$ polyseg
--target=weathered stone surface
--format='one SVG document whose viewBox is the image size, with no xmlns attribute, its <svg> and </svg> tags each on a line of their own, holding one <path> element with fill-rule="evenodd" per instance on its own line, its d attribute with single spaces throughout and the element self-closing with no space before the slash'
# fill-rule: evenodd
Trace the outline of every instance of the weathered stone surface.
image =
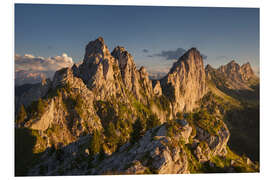
<svg viewBox="0 0 270 180">
<path fill-rule="evenodd" d="M 173 65 L 167 76 L 166 76 L 161 80 L 162 90 L 165 95 L 173 102 L 173 112 L 175 116 L 177 112 L 189 112 L 196 108 L 197 106 L 196 102 L 204 96 L 207 92 L 205 71 L 202 57 L 197 49 L 193 48 L 188 51 L 176 62 Z"/>
<path fill-rule="evenodd" d="M 227 89 L 234 90 L 246 90 L 253 91 L 251 87 L 249 86 L 253 85 L 257 85 L 259 81 L 259 79 L 253 71 L 249 62 L 244 64 L 241 66 L 233 60 L 232 61 L 225 65 L 223 65 L 216 69 L 212 67 L 209 65 L 207 65 L 205 70 L 207 75 L 207 79 L 209 80 L 214 79 L 214 83 L 219 87 L 226 87 Z M 215 76 L 216 77 L 211 77 L 211 76 Z"/>
<path fill-rule="evenodd" d="M 160 82 L 161 81 L 157 80 L 153 82 L 153 90 L 155 95 L 157 96 L 161 96 L 162 94 L 162 89 L 160 83 Z"/>
<path fill-rule="evenodd" d="M 227 153 L 226 148 L 230 136 L 230 132 L 224 122 L 223 125 L 218 132 L 218 134 L 212 135 L 211 135 L 206 131 L 203 129 L 199 127 L 196 127 L 197 134 L 196 135 L 195 139 L 197 139 L 197 143 L 193 143 L 196 148 L 194 152 L 199 160 L 199 161 L 203 162 L 208 161 L 211 156 L 215 156 L 217 155 L 222 156 L 226 156 Z M 204 149 L 201 148 L 203 147 L 198 146 L 201 144 L 198 142 L 203 142 L 205 143 Z"/>
<path fill-rule="evenodd" d="M 164 129 L 162 125 L 157 134 L 158 136 L 154 135 L 155 129 L 150 130 L 141 138 L 139 142 L 132 146 L 129 151 L 119 151 L 122 153 L 117 153 L 106 159 L 101 162 L 98 167 L 94 168 L 94 173 L 101 174 L 108 172 L 121 172 L 126 173 L 139 174 L 143 172 L 147 169 L 153 170 L 157 173 L 164 174 L 189 173 L 188 169 L 187 158 L 185 152 L 179 146 L 171 151 L 168 146 L 170 141 L 166 136 L 162 136 Z"/>
<path fill-rule="evenodd" d="M 53 99 L 50 103 L 50 104 L 47 110 L 41 117 L 37 119 L 33 119 L 28 121 L 25 126 L 35 130 L 39 130 L 44 131 L 49 127 L 52 122 L 54 118 L 54 103 Z"/>
</svg>

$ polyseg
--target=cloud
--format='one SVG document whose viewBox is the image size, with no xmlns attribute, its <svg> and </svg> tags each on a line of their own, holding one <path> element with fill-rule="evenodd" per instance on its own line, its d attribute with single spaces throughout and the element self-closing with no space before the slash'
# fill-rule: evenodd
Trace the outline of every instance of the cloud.
<svg viewBox="0 0 270 180">
<path fill-rule="evenodd" d="M 146 56 L 149 57 L 162 57 L 167 59 L 165 60 L 175 60 L 182 56 L 187 50 L 186 50 L 182 48 L 178 48 L 175 50 L 170 50 L 162 51 L 159 53 L 151 55 Z M 201 54 L 203 59 L 207 59 L 207 56 L 203 54 Z"/>
<path fill-rule="evenodd" d="M 31 54 L 27 54 L 23 55 L 15 54 L 15 77 L 16 81 L 14 82 L 19 82 L 21 78 L 23 81 L 24 79 L 27 83 L 29 79 L 33 79 L 34 78 L 39 79 L 44 77 L 48 78 L 52 78 L 54 72 L 62 68 L 72 66 L 74 63 L 71 57 L 70 57 L 65 53 L 64 52 L 61 56 L 57 56 L 45 58 L 40 56 L 35 56 Z"/>
<path fill-rule="evenodd" d="M 143 51 L 142 49 L 143 53 L 148 53 L 150 51 L 147 49 L 143 49 Z"/>
<path fill-rule="evenodd" d="M 231 59 L 226 56 L 217 56 L 216 59 L 218 60 L 222 60 L 227 59 L 225 60 L 229 60 Z"/>
<path fill-rule="evenodd" d="M 152 55 L 152 57 L 157 56 L 161 57 L 165 57 L 167 61 L 168 60 L 173 60 L 177 59 L 183 55 L 186 51 L 185 49 L 181 48 L 176 48 L 178 49 L 174 50 L 163 51 L 160 53 Z"/>
<path fill-rule="evenodd" d="M 201 55 L 203 59 L 207 59 L 207 56 L 203 54 L 201 54 Z"/>
<path fill-rule="evenodd" d="M 50 57 L 46 58 L 38 56 L 38 57 L 35 56 L 30 54 L 26 54 L 22 56 L 18 54 L 15 55 L 15 66 L 16 70 L 33 71 L 55 71 L 60 69 L 64 67 L 68 67 L 73 65 L 73 61 L 71 57 L 70 57 L 65 53 L 64 53 L 60 56 Z"/>
</svg>

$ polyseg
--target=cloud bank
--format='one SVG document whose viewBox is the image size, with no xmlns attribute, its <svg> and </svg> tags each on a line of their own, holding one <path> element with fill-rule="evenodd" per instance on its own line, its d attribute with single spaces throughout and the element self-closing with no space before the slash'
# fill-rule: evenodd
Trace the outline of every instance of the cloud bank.
<svg viewBox="0 0 270 180">
<path fill-rule="evenodd" d="M 62 68 L 72 66 L 74 63 L 71 57 L 70 57 L 65 53 L 64 52 L 61 56 L 57 56 L 51 57 L 46 58 L 38 56 L 35 56 L 31 54 L 27 54 L 23 55 L 15 54 L 15 85 L 19 85 L 27 83 L 34 83 L 38 82 L 43 78 L 52 78 L 54 72 Z"/>
<path fill-rule="evenodd" d="M 143 49 L 143 51 L 142 49 L 143 53 L 148 53 L 150 51 L 147 49 Z"/>
<path fill-rule="evenodd" d="M 166 59 L 167 60 L 175 60 L 182 56 L 187 50 L 186 50 L 182 48 L 178 48 L 175 50 L 164 50 L 159 53 L 151 55 L 148 55 L 148 57 L 162 57 Z M 201 54 L 203 59 L 207 59 L 207 56 L 203 54 Z"/>
</svg>

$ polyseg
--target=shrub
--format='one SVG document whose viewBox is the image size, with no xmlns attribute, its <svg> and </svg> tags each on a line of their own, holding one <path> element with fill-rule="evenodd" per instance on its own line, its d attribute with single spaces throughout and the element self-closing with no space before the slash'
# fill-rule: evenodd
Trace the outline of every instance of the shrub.
<svg viewBox="0 0 270 180">
<path fill-rule="evenodd" d="M 94 155 L 99 154 L 101 147 L 101 136 L 99 132 L 100 131 L 95 130 L 91 139 L 90 144 L 90 148 L 89 148 L 92 155 Z"/>
<path fill-rule="evenodd" d="M 109 126 L 106 126 L 105 131 L 106 139 L 109 145 L 110 144 L 111 146 L 115 146 L 118 142 L 118 137 L 116 133 L 116 129 L 115 126 L 113 122 L 111 122 L 107 125 Z"/>
<path fill-rule="evenodd" d="M 179 112 L 177 112 L 176 117 L 181 120 L 185 118 L 184 117 L 183 113 Z"/>
<path fill-rule="evenodd" d="M 75 100 L 75 109 L 78 114 L 82 119 L 83 117 L 83 100 L 81 96 L 79 95 L 78 94 Z"/>
<path fill-rule="evenodd" d="M 34 101 L 28 108 L 27 110 L 30 114 L 32 117 L 40 118 L 44 112 L 45 112 L 48 105 L 46 101 L 41 99 L 40 97 L 38 100 L 39 101 Z"/>
<path fill-rule="evenodd" d="M 147 129 L 151 129 L 151 128 L 161 125 L 160 119 L 158 118 L 156 114 L 151 114 L 147 121 Z"/>
<path fill-rule="evenodd" d="M 16 123 L 19 124 L 23 123 L 26 118 L 27 118 L 27 114 L 23 105 L 21 105 L 19 112 L 17 116 Z"/>
<path fill-rule="evenodd" d="M 138 141 L 143 135 L 146 129 L 146 122 L 142 119 L 138 118 L 133 125 L 133 130 L 131 134 L 131 142 L 134 143 Z"/>
</svg>

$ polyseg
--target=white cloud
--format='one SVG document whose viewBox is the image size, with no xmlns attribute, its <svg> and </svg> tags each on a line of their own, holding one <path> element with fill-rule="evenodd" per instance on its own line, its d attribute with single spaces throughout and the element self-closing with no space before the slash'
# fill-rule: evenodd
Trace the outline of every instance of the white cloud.
<svg viewBox="0 0 270 180">
<path fill-rule="evenodd" d="M 70 57 L 65 53 L 64 53 L 60 56 L 50 57 L 46 58 L 38 56 L 38 57 L 35 56 L 31 54 L 26 54 L 22 56 L 18 54 L 15 55 L 15 68 L 16 70 L 33 71 L 55 71 L 65 67 L 69 67 L 73 65 L 74 64 L 72 58 Z"/>
<path fill-rule="evenodd" d="M 45 58 L 40 56 L 35 56 L 31 54 L 27 54 L 23 55 L 15 54 L 15 70 L 16 72 L 15 77 L 17 81 L 21 79 L 26 79 L 31 77 L 33 77 L 29 75 L 34 75 L 38 74 L 38 76 L 43 76 L 48 78 L 52 78 L 54 72 L 62 68 L 69 67 L 73 65 L 74 63 L 71 57 L 70 57 L 65 53 L 64 53 L 60 56 L 49 57 Z M 23 73 L 16 73 L 20 71 L 25 72 Z M 26 74 L 28 75 L 26 77 L 25 73 Z"/>
</svg>

